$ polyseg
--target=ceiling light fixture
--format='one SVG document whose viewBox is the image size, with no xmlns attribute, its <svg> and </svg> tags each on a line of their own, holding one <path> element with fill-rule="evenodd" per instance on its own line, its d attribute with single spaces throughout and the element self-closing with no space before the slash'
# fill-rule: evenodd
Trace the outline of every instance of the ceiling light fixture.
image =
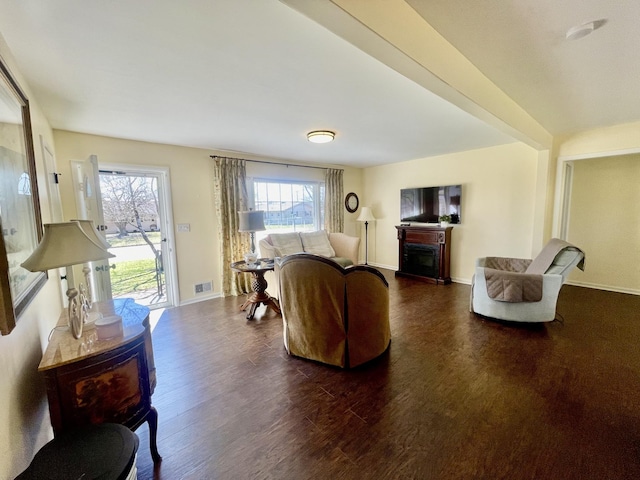
<svg viewBox="0 0 640 480">
<path fill-rule="evenodd" d="M 571 40 L 576 40 L 584 37 L 588 35 L 593 32 L 594 28 L 593 22 L 591 22 L 581 25 L 575 26 L 569 29 L 566 34 L 566 39 Z"/>
<path fill-rule="evenodd" d="M 323 130 L 319 130 L 317 131 L 312 131 L 307 134 L 307 138 L 309 142 L 316 143 L 327 143 L 333 141 L 335 136 L 335 132 Z"/>
<path fill-rule="evenodd" d="M 580 25 L 570 28 L 566 33 L 566 40 L 576 40 L 584 37 L 590 34 L 595 30 L 603 26 L 607 22 L 606 18 L 584 23 Z"/>
</svg>

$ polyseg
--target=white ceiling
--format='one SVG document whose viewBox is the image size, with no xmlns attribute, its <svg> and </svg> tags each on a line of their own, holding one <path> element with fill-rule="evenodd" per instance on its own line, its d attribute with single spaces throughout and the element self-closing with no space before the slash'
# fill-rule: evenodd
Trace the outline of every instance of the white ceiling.
<svg viewBox="0 0 640 480">
<path fill-rule="evenodd" d="M 54 128 L 124 138 L 234 152 L 312 163 L 318 162 L 363 167 L 507 143 L 514 140 L 424 89 L 278 0 L 110 0 L 0 0 L 0 29 L 36 99 Z M 509 2 L 469 2 L 462 0 L 408 0 L 409 4 L 490 78 L 553 134 L 640 119 L 640 97 L 638 93 L 640 32 L 630 21 L 639 18 L 639 1 L 604 2 L 596 0 L 513 0 Z M 608 23 L 589 37 L 570 43 L 562 40 L 565 30 L 576 23 L 607 17 Z M 336 141 L 319 146 L 306 141 L 305 133 L 316 128 L 337 131 Z"/>
<path fill-rule="evenodd" d="M 555 135 L 640 120 L 640 0 L 513 0 L 496 2 L 459 0 L 406 0 L 420 15 L 477 67 L 551 133 Z M 598 20 L 607 21 L 590 35 L 575 41 L 566 41 L 566 33 L 571 27 Z"/>
</svg>

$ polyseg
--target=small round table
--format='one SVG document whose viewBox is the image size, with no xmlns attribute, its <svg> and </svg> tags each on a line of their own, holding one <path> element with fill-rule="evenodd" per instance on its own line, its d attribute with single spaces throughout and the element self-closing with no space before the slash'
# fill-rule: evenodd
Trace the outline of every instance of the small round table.
<svg viewBox="0 0 640 480">
<path fill-rule="evenodd" d="M 257 263 L 253 265 L 248 265 L 244 260 L 232 263 L 230 267 L 234 271 L 240 273 L 251 273 L 253 277 L 252 282 L 252 287 L 253 291 L 239 309 L 243 311 L 250 307 L 246 318 L 251 321 L 254 317 L 258 305 L 262 304 L 273 309 L 277 314 L 281 313 L 277 300 L 270 296 L 266 291 L 268 285 L 264 275 L 267 271 L 274 271 L 274 263 L 268 259 L 258 259 Z"/>
</svg>

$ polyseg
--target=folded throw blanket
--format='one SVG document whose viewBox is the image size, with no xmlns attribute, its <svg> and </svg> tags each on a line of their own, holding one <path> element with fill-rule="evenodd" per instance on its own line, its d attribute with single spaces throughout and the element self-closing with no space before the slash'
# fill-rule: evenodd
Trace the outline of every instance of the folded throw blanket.
<svg viewBox="0 0 640 480">
<path fill-rule="evenodd" d="M 484 268 L 484 273 L 486 281 L 487 291 L 488 296 L 494 300 L 514 303 L 523 302 L 537 302 L 542 299 L 543 283 L 543 279 L 542 275 L 511 272 L 488 268 Z"/>
<path fill-rule="evenodd" d="M 494 300 L 514 303 L 521 302 L 536 302 L 542 299 L 543 276 L 555 262 L 558 255 L 565 250 L 569 250 L 582 252 L 583 256 L 577 267 L 584 271 L 584 252 L 570 243 L 553 237 L 533 261 L 517 259 L 487 257 L 484 270 L 488 296 Z"/>
<path fill-rule="evenodd" d="M 584 271 L 584 252 L 573 245 L 563 240 L 556 238 L 552 238 L 527 268 L 526 273 L 539 274 L 544 274 L 552 264 L 558 253 L 567 248 L 571 248 L 583 252 L 583 258 L 577 266 Z"/>
</svg>

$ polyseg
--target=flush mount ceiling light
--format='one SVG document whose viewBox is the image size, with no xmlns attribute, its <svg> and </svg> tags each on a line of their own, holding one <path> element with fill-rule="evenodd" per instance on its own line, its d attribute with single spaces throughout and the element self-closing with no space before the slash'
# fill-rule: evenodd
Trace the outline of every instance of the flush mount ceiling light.
<svg viewBox="0 0 640 480">
<path fill-rule="evenodd" d="M 601 27 L 606 23 L 606 19 L 602 19 L 594 21 L 589 22 L 570 28 L 566 33 L 566 40 L 576 40 L 584 37 L 590 34 L 595 30 Z"/>
<path fill-rule="evenodd" d="M 307 133 L 307 137 L 308 141 L 315 143 L 327 143 L 333 141 L 335 136 L 335 132 L 323 130 L 319 130 L 317 131 L 312 131 Z"/>
</svg>

